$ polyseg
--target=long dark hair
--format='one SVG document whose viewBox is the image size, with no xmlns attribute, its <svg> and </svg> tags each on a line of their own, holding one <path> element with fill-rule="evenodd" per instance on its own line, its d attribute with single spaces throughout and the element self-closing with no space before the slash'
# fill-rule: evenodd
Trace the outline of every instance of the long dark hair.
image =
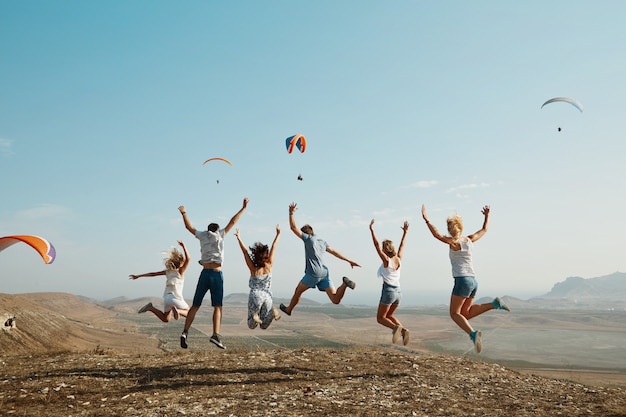
<svg viewBox="0 0 626 417">
<path fill-rule="evenodd" d="M 269 259 L 269 250 L 268 246 L 257 241 L 254 245 L 249 248 L 251 252 L 251 257 L 252 263 L 256 266 L 254 267 L 260 268 L 264 267 Z"/>
</svg>

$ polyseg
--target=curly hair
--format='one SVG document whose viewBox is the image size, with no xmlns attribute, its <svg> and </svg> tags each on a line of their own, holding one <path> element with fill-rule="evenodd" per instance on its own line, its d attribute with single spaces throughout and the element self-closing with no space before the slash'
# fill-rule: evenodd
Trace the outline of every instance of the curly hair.
<svg viewBox="0 0 626 417">
<path fill-rule="evenodd" d="M 183 263 L 185 259 L 183 254 L 176 248 L 172 247 L 172 249 L 168 251 L 162 253 L 168 256 L 164 259 L 164 263 L 167 270 L 178 270 Z"/>
<path fill-rule="evenodd" d="M 455 214 L 447 218 L 447 225 L 448 231 L 451 237 L 455 240 L 460 239 L 462 234 L 463 228 L 463 221 L 462 217 L 455 213 Z"/>
<path fill-rule="evenodd" d="M 257 241 L 253 246 L 249 247 L 251 254 L 250 258 L 255 267 L 260 268 L 264 267 L 269 259 L 269 250 L 268 246 Z"/>
</svg>

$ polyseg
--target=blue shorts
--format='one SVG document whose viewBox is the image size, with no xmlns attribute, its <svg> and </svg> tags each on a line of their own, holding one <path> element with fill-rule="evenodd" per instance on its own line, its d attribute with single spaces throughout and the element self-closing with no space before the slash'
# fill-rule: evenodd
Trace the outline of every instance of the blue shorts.
<svg viewBox="0 0 626 417">
<path fill-rule="evenodd" d="M 193 299 L 193 306 L 200 307 L 204 297 L 208 291 L 210 291 L 211 301 L 211 305 L 215 307 L 223 305 L 223 276 L 221 270 L 207 269 L 203 269 L 199 277 L 195 293 Z"/>
<path fill-rule="evenodd" d="M 466 298 L 474 298 L 477 292 L 478 283 L 474 276 L 468 276 L 466 277 L 454 277 L 454 286 L 452 291 L 452 295 L 454 295 Z"/>
<path fill-rule="evenodd" d="M 385 283 L 383 283 L 383 286 L 380 301 L 379 303 L 383 305 L 399 305 L 402 297 L 400 287 L 396 287 Z"/>
<path fill-rule="evenodd" d="M 319 291 L 324 291 L 329 288 L 334 287 L 332 281 L 330 280 L 328 270 L 326 266 L 324 266 L 325 272 L 326 270 L 326 275 L 322 277 L 316 277 L 309 274 L 305 274 L 303 278 L 301 279 L 301 283 L 309 287 L 309 288 L 313 288 L 317 287 Z"/>
</svg>

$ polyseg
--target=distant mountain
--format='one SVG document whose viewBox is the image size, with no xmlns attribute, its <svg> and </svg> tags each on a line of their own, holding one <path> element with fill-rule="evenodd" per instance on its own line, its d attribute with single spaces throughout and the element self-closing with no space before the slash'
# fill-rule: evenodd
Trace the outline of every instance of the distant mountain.
<svg viewBox="0 0 626 417">
<path fill-rule="evenodd" d="M 564 281 L 555 284 L 550 292 L 545 295 L 541 298 L 574 299 L 581 300 L 602 298 L 607 300 L 622 299 L 626 298 L 626 273 L 616 272 L 606 276 L 585 279 L 581 277 L 569 277 Z"/>
</svg>

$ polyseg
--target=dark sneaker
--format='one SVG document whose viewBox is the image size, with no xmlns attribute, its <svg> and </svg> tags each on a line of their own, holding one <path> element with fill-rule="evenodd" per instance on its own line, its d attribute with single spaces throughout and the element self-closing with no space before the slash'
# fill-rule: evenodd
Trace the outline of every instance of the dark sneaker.
<svg viewBox="0 0 626 417">
<path fill-rule="evenodd" d="M 343 283 L 349 288 L 353 290 L 355 289 L 356 285 L 356 283 L 348 278 L 344 276 L 343 279 Z"/>
<path fill-rule="evenodd" d="M 143 313 L 149 310 L 153 307 L 153 304 L 151 302 L 147 304 L 140 309 L 139 308 L 138 313 Z"/>
<path fill-rule="evenodd" d="M 410 333 L 408 329 L 403 328 L 401 333 L 402 337 L 403 345 L 405 346 L 409 343 L 410 337 Z"/>
<path fill-rule="evenodd" d="M 179 313 L 176 307 L 174 305 L 171 310 L 173 314 L 174 319 L 177 320 L 179 319 Z"/>
<path fill-rule="evenodd" d="M 502 309 L 507 311 L 511 311 L 507 304 L 499 297 L 496 297 L 491 303 L 494 309 Z"/>
<path fill-rule="evenodd" d="M 181 348 L 186 349 L 188 348 L 187 339 L 187 332 L 183 332 L 180 337 L 180 342 Z"/>
<path fill-rule="evenodd" d="M 476 353 L 480 353 L 482 349 L 482 333 L 483 332 L 474 330 L 470 334 L 470 338 L 474 344 L 475 349 Z"/>
<path fill-rule="evenodd" d="M 403 328 L 399 325 L 398 325 L 393 329 L 392 338 L 392 342 L 393 344 L 397 343 L 402 333 Z"/>
<path fill-rule="evenodd" d="M 222 343 L 221 340 L 220 335 L 216 334 L 213 334 L 210 339 L 210 342 L 214 344 L 221 349 L 225 349 L 225 347 Z"/>
<path fill-rule="evenodd" d="M 289 316 L 292 314 L 288 312 L 287 311 L 287 307 L 283 304 L 281 302 L 280 306 L 280 310 L 282 311 Z"/>
<path fill-rule="evenodd" d="M 272 307 L 272 311 L 274 319 L 275 320 L 279 320 L 281 316 L 278 309 L 274 306 Z"/>
</svg>

